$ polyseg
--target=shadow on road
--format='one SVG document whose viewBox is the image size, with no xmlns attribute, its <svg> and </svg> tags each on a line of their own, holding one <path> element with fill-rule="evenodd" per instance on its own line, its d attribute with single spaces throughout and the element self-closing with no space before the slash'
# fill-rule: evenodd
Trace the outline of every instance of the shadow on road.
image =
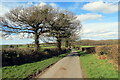
<svg viewBox="0 0 120 80">
<path fill-rule="evenodd" d="M 80 55 L 76 52 L 73 52 L 68 55 L 69 56 L 78 56 Z"/>
</svg>

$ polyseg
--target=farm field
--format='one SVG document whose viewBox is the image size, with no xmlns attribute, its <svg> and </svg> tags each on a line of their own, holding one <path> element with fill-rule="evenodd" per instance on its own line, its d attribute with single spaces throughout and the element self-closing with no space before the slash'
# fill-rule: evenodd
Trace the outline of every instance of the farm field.
<svg viewBox="0 0 120 80">
<path fill-rule="evenodd" d="M 49 45 L 51 46 L 45 45 L 47 46 L 43 45 L 40 45 L 40 48 L 44 49 L 53 48 L 57 48 L 57 46 L 55 46 Z M 15 47 L 14 48 L 28 48 L 28 46 L 29 45 L 11 45 Z M 10 48 L 10 45 L 0 45 L 1 48 Z M 32 46 L 29 47 L 30 48 L 34 48 L 33 44 Z M 65 46 L 60 46 L 63 48 L 65 48 Z M 17 46 L 18 46 L 19 47 L 17 47 Z"/>
<path fill-rule="evenodd" d="M 2 78 L 25 78 L 32 74 L 34 74 L 34 73 L 44 69 L 45 68 L 49 66 L 49 65 L 54 63 L 66 56 L 68 54 L 64 54 L 60 55 L 57 57 L 50 58 L 42 61 L 31 63 L 21 65 L 17 66 L 11 66 L 3 67 L 2 70 L 3 71 L 2 74 L 3 75 Z"/>
<path fill-rule="evenodd" d="M 82 65 L 82 68 L 84 73 L 84 77 L 87 78 L 118 78 L 118 72 L 115 68 L 113 64 L 108 63 L 108 60 L 102 60 L 98 59 L 96 55 L 92 54 L 86 54 L 83 52 L 81 53 L 80 51 L 81 56 L 80 57 L 80 61 Z"/>
<path fill-rule="evenodd" d="M 83 48 L 86 47 L 96 47 L 94 46 L 79 46 Z"/>
</svg>

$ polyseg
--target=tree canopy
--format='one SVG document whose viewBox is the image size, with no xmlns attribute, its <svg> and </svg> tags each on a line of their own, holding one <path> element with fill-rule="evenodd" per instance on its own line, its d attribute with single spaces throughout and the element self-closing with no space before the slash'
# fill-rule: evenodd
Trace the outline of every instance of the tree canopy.
<svg viewBox="0 0 120 80">
<path fill-rule="evenodd" d="M 78 21 L 76 20 L 76 16 L 72 13 L 66 10 L 57 9 L 52 7 L 53 6 L 47 5 L 43 5 L 45 6 L 34 6 L 25 8 L 23 7 L 18 7 L 11 10 L 7 13 L 6 12 L 5 16 L 0 19 L 0 23 L 2 26 L 2 31 L 8 34 L 15 33 L 30 33 L 34 35 L 35 45 L 35 50 L 38 50 L 39 48 L 39 39 L 41 34 L 47 33 L 49 37 L 55 37 L 58 43 L 58 47 L 60 50 L 61 46 L 61 40 L 64 38 L 69 38 L 72 34 L 77 32 L 78 28 L 80 31 L 81 27 L 80 21 Z"/>
</svg>

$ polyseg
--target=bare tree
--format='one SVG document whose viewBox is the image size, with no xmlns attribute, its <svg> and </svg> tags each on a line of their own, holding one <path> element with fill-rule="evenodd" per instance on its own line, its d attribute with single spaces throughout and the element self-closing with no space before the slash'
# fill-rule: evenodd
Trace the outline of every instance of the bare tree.
<svg viewBox="0 0 120 80">
<path fill-rule="evenodd" d="M 72 31 L 70 35 L 69 33 L 68 35 L 65 39 L 64 37 L 65 47 L 70 48 L 71 48 L 71 46 L 75 45 L 74 42 L 78 40 L 80 40 L 81 35 L 82 25 L 81 26 L 80 21 L 76 20 L 74 20 L 73 24 L 75 28 L 70 31 Z"/>
<path fill-rule="evenodd" d="M 55 14 L 52 7 L 47 5 L 43 5 L 45 6 L 34 6 L 26 8 L 20 7 L 10 10 L 9 12 L 5 14 L 5 17 L 1 19 L 0 23 L 2 26 L 2 31 L 6 32 L 7 34 L 10 33 L 32 33 L 34 36 L 35 48 L 36 52 L 39 48 L 39 36 L 44 33 L 48 31 L 48 27 L 49 27 L 47 23 L 51 21 L 51 19 L 53 19 Z"/>
<path fill-rule="evenodd" d="M 66 10 L 62 10 L 53 8 L 52 7 L 48 5 L 43 5 L 45 6 L 34 6 L 26 8 L 20 7 L 13 9 L 6 14 L 4 18 L 0 19 L 1 20 L 0 23 L 2 26 L 2 31 L 6 32 L 7 34 L 12 33 L 30 33 L 34 35 L 35 48 L 36 52 L 39 48 L 39 40 L 41 36 L 45 33 L 50 37 L 55 37 L 57 42 L 57 46 L 60 51 L 61 49 L 61 42 L 63 38 L 71 38 L 70 36 L 74 35 L 72 34 L 79 32 L 76 30 L 80 30 L 81 29 L 81 25 L 79 20 L 78 22 L 76 19 L 76 16 L 72 13 Z"/>
<path fill-rule="evenodd" d="M 55 37 L 57 42 L 57 46 L 60 51 L 61 49 L 61 43 L 62 39 L 66 38 L 70 38 L 70 35 L 71 37 L 74 32 L 75 34 L 77 30 L 82 28 L 81 27 L 80 20 L 79 23 L 76 19 L 76 16 L 74 15 L 70 12 L 65 10 L 66 11 L 60 11 L 58 10 L 57 14 L 55 19 L 54 19 L 52 24 L 49 24 L 52 26 L 50 32 L 50 36 Z"/>
</svg>

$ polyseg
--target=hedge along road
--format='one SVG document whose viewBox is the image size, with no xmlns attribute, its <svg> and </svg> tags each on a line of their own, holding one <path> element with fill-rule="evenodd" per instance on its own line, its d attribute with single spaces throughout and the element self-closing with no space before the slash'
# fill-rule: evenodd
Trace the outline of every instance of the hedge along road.
<svg viewBox="0 0 120 80">
<path fill-rule="evenodd" d="M 35 78 L 83 78 L 82 75 L 82 70 L 81 69 L 79 57 L 76 52 L 74 52 L 70 53 L 67 57 L 65 57 L 49 68 L 44 72 L 36 76 Z"/>
</svg>

